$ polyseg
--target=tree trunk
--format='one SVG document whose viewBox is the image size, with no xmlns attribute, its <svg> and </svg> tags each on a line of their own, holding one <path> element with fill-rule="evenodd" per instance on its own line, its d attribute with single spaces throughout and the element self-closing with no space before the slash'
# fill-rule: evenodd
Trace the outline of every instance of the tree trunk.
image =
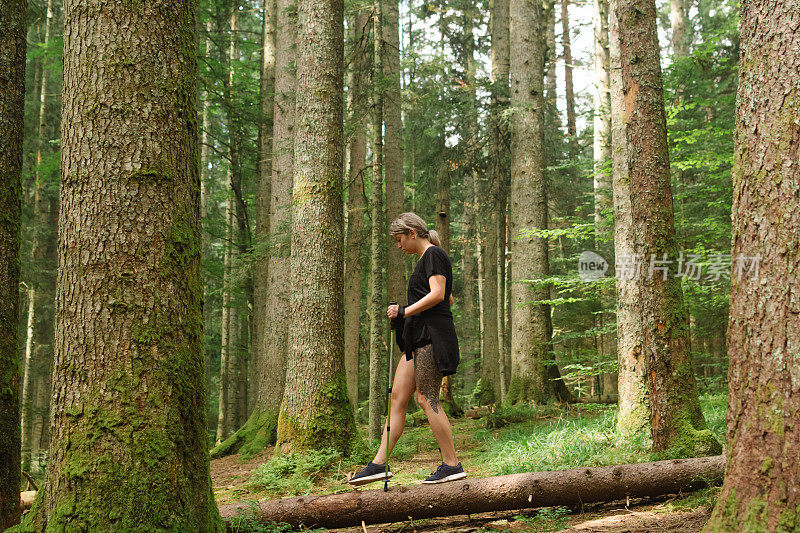
<svg viewBox="0 0 800 533">
<path fill-rule="evenodd" d="M 487 319 L 485 325 L 481 370 L 481 395 L 477 400 L 482 405 L 498 402 L 501 398 L 501 370 L 503 363 L 504 331 L 502 282 L 504 269 L 505 249 L 500 247 L 501 223 L 505 218 L 505 206 L 504 185 L 507 180 L 508 170 L 504 154 L 507 148 L 507 123 L 502 115 L 508 104 L 509 51 L 508 0 L 494 0 L 491 21 L 491 42 L 492 78 L 491 93 L 488 184 L 487 191 L 490 213 L 486 226 L 483 247 L 484 310 Z"/>
<path fill-rule="evenodd" d="M 269 277 L 270 198 L 272 169 L 272 151 L 274 118 L 276 5 L 276 0 L 263 0 L 262 11 L 263 16 L 259 102 L 260 106 L 258 142 L 259 143 L 258 176 L 256 203 L 255 262 L 253 268 L 254 308 L 253 309 L 253 336 L 251 340 L 251 357 L 248 368 L 249 373 L 248 410 L 252 414 L 259 392 L 259 372 L 266 347 L 264 340 L 267 334 L 268 322 L 267 310 Z"/>
<path fill-rule="evenodd" d="M 297 130 L 295 146 L 294 185 L 292 228 L 291 283 L 290 309 L 292 324 L 289 333 L 286 386 L 278 424 L 278 442 L 283 450 L 332 447 L 346 453 L 350 451 L 356 432 L 352 408 L 347 397 L 344 369 L 343 328 L 342 158 L 343 4 L 342 0 L 299 0 L 298 5 L 297 90 Z"/>
<path fill-rule="evenodd" d="M 136 8 L 95 1 L 65 3 L 61 209 L 59 217 L 59 271 L 57 287 L 54 380 L 51 441 L 46 483 L 26 521 L 26 529 L 155 530 L 167 527 L 197 531 L 219 531 L 222 527 L 212 494 L 205 440 L 206 429 L 202 350 L 203 334 L 200 269 L 199 178 L 197 164 L 197 140 L 195 28 L 193 3 L 160 1 Z M 114 53 L 87 53 L 86 43 L 95 43 Z M 97 102 L 115 102 L 110 108 Z"/>
<path fill-rule="evenodd" d="M 740 75 L 737 100 L 733 181 L 733 217 L 731 293 L 728 338 L 730 362 L 728 381 L 730 389 L 727 411 L 727 468 L 725 481 L 705 531 L 797 531 L 800 527 L 800 492 L 797 487 L 800 464 L 800 357 L 796 348 L 800 339 L 800 322 L 797 310 L 796 288 L 800 222 L 800 205 L 797 194 L 800 172 L 797 162 L 800 140 L 798 87 L 800 83 L 800 38 L 800 14 L 795 3 L 772 0 L 748 0 L 742 3 Z"/>
<path fill-rule="evenodd" d="M 440 140 L 439 165 L 437 172 L 437 193 L 435 205 L 436 218 L 435 219 L 435 229 L 438 233 L 441 241 L 441 246 L 444 250 L 449 251 L 450 237 L 450 193 L 451 177 L 449 172 L 446 153 L 447 149 L 443 138 Z"/>
<path fill-rule="evenodd" d="M 384 91 L 383 109 L 385 133 L 384 146 L 384 171 L 386 202 L 386 221 L 391 221 L 404 211 L 403 145 L 402 134 L 399 23 L 399 0 L 383 0 L 383 34 L 382 55 L 385 93 Z M 406 302 L 406 286 L 404 272 L 406 261 L 405 254 L 395 246 L 388 246 L 386 257 L 386 286 L 388 301 Z M 400 352 L 396 345 L 390 347 L 394 362 L 399 359 Z M 388 238 L 384 232 L 384 239 Z"/>
<path fill-rule="evenodd" d="M 547 195 L 544 170 L 544 128 L 543 124 L 544 86 L 544 41 L 541 5 L 525 0 L 510 0 L 510 43 L 511 107 L 514 111 L 511 122 L 511 207 L 510 212 L 511 250 L 513 255 L 512 278 L 512 377 L 506 402 L 525 402 L 546 403 L 553 393 L 545 363 L 550 357 L 548 346 L 551 328 L 549 305 L 531 304 L 531 300 L 546 300 L 549 296 L 549 287 L 535 287 L 521 280 L 545 277 L 549 274 L 547 240 L 532 234 L 535 229 L 547 229 Z"/>
<path fill-rule="evenodd" d="M 686 27 L 686 13 L 685 0 L 670 0 L 670 18 L 672 33 L 673 54 L 675 59 L 679 59 L 687 57 L 689 52 L 689 45 Z"/>
<path fill-rule="evenodd" d="M 20 461 L 21 434 L 20 425 L 20 375 L 18 349 L 18 334 L 20 263 L 19 258 L 20 242 L 24 113 L 27 2 L 23 0 L 11 0 L 0 4 L 0 112 L 0 211 L 3 215 L 0 219 L 0 301 L 4 302 L 0 307 L 0 530 L 11 527 L 19 521 Z"/>
<path fill-rule="evenodd" d="M 573 73 L 570 27 L 569 26 L 569 14 L 568 7 L 571 0 L 561 0 L 562 43 L 563 47 L 563 55 L 565 66 L 565 93 L 567 116 L 567 131 L 573 151 L 577 148 L 577 139 L 576 118 Z"/>
<path fill-rule="evenodd" d="M 355 129 L 350 144 L 349 177 L 347 191 L 347 220 L 345 270 L 345 364 L 349 399 L 355 412 L 358 407 L 359 342 L 361 306 L 361 286 L 363 266 L 361 250 L 365 239 L 364 226 L 365 204 L 364 180 L 366 171 L 366 148 L 367 80 L 368 66 L 369 14 L 364 10 L 359 10 L 353 21 L 351 32 L 354 45 L 350 84 L 350 99 L 352 120 Z"/>
<path fill-rule="evenodd" d="M 609 0 L 594 0 L 594 69 L 595 73 L 593 157 L 594 161 L 594 204 L 595 248 L 603 254 L 611 237 L 608 231 L 608 226 L 605 221 L 605 213 L 612 209 L 611 177 L 607 169 L 611 154 L 610 79 L 608 23 Z"/>
<path fill-rule="evenodd" d="M 209 147 L 212 140 L 209 134 L 210 126 L 210 114 L 209 107 L 210 91 L 206 88 L 202 99 L 198 99 L 202 109 L 200 140 L 200 176 L 201 198 L 201 232 L 203 228 L 203 222 L 208 219 L 210 200 L 209 189 L 211 177 L 209 170 Z M 204 303 L 203 318 L 206 334 L 211 322 L 211 308 L 209 304 L 212 285 L 212 278 L 206 268 L 201 268 L 203 285 L 203 299 Z M 210 369 L 213 359 L 211 351 L 206 348 L 204 354 L 205 370 L 205 389 L 207 393 L 211 391 L 212 385 Z M 202 244 L 202 262 L 203 267 L 210 261 L 211 255 L 210 237 L 203 233 Z M 212 41 L 210 37 L 212 26 L 211 21 L 207 21 L 205 29 L 205 57 L 210 59 Z M 207 402 L 206 410 L 209 421 L 212 415 L 211 402 Z"/>
<path fill-rule="evenodd" d="M 35 373 L 33 370 L 41 365 L 41 361 L 37 361 L 35 356 L 36 352 L 48 360 L 51 358 L 52 340 L 52 289 L 53 279 L 46 275 L 47 269 L 43 262 L 47 241 L 54 238 L 55 226 L 48 226 L 47 210 L 49 203 L 49 185 L 43 171 L 43 159 L 49 148 L 47 106 L 50 68 L 43 64 L 38 96 L 38 114 L 36 164 L 35 174 L 31 256 L 29 260 L 30 270 L 32 278 L 27 292 L 28 304 L 25 351 L 23 358 L 22 412 L 22 463 L 27 469 L 31 469 L 31 458 L 34 397 L 31 383 Z M 47 0 L 43 45 L 46 49 L 49 45 L 53 24 L 53 0 Z M 40 329 L 44 325 L 49 331 L 49 335 L 42 335 Z M 43 341 L 42 349 L 38 349 L 38 341 Z"/>
<path fill-rule="evenodd" d="M 290 270 L 290 238 L 295 116 L 295 92 L 296 78 L 292 65 L 295 60 L 296 23 L 295 0 L 277 0 L 275 7 L 275 95 L 272 140 L 272 169 L 270 189 L 269 252 L 267 303 L 268 328 L 261 341 L 264 345 L 263 356 L 258 362 L 258 395 L 252 412 L 246 423 L 231 436 L 210 452 L 214 458 L 238 452 L 245 456 L 255 454 L 276 440 L 278 415 L 284 391 L 289 313 L 289 298 L 287 274 Z"/>
<path fill-rule="evenodd" d="M 654 0 L 620 0 L 618 15 L 622 83 L 627 149 L 626 153 L 630 184 L 632 220 L 635 253 L 663 271 L 649 270 L 647 275 L 638 276 L 635 282 L 640 284 L 637 305 L 643 325 L 642 349 L 647 373 L 654 450 L 661 451 L 671 448 L 676 454 L 703 455 L 721 452 L 721 446 L 706 425 L 698 400 L 688 343 L 682 290 L 673 264 L 656 265 L 656 261 L 675 261 L 677 255 L 662 81 L 656 27 L 656 10 Z"/>
<path fill-rule="evenodd" d="M 369 371 L 369 409 L 368 432 L 370 440 L 381 438 L 381 420 L 383 412 L 384 396 L 382 392 L 383 374 L 382 355 L 384 351 L 384 338 L 385 308 L 383 295 L 384 265 L 383 261 L 386 235 L 384 230 L 386 217 L 383 205 L 383 120 L 384 90 L 380 79 L 383 73 L 382 0 L 376 0 L 373 18 L 374 51 L 373 74 L 373 95 L 372 190 L 370 206 L 371 220 L 370 274 L 368 286 L 369 294 Z"/>
<path fill-rule="evenodd" d="M 555 506 L 564 506 L 690 492 L 721 481 L 725 470 L 724 456 L 711 457 L 544 472 L 523 473 L 502 476 L 461 480 L 445 485 L 417 485 L 393 487 L 387 493 L 380 489 L 312 497 L 306 496 L 259 502 L 256 513 L 258 522 L 283 522 L 296 526 L 337 528 L 365 524 L 397 522 L 437 517 Z M 221 513 L 227 520 L 252 509 L 247 503 L 222 506 Z"/>
<path fill-rule="evenodd" d="M 630 437 L 649 430 L 650 411 L 648 399 L 645 366 L 642 349 L 642 319 L 636 307 L 639 286 L 637 281 L 627 276 L 618 275 L 616 279 L 617 321 L 618 399 L 617 429 L 622 436 Z M 610 37 L 612 132 L 612 161 L 614 216 L 615 225 L 614 232 L 615 253 L 618 270 L 626 259 L 634 256 L 633 228 L 631 214 L 631 202 L 625 127 L 625 107 L 622 86 L 621 61 L 619 42 L 618 0 L 610 0 Z"/>
</svg>

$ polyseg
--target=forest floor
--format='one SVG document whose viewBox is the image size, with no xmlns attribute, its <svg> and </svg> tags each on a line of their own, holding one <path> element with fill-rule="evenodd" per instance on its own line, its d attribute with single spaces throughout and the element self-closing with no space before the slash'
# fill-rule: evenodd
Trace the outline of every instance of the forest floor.
<svg viewBox="0 0 800 533">
<path fill-rule="evenodd" d="M 528 471 L 537 471 L 651 461 L 661 459 L 647 452 L 650 443 L 643 439 L 625 440 L 618 438 L 614 430 L 615 415 L 613 406 L 590 405 L 537 408 L 526 407 L 503 411 L 490 418 L 453 420 L 455 444 L 468 476 L 474 478 Z M 708 516 L 718 489 L 713 488 L 686 495 L 665 495 L 661 498 L 611 502 L 577 507 L 558 507 L 409 521 L 365 528 L 370 533 L 446 532 L 450 533 L 579 531 L 584 532 L 696 532 L 701 530 Z M 357 470 L 371 458 L 367 450 L 353 460 L 343 459 L 333 450 L 304 455 L 274 456 L 271 448 L 249 458 L 235 455 L 212 461 L 211 470 L 215 496 L 219 504 L 309 494 L 330 494 L 353 490 L 344 482 L 347 474 Z M 394 486 L 418 483 L 435 469 L 441 461 L 435 440 L 426 423 L 407 428 L 390 459 Z M 725 394 L 703 396 L 701 400 L 709 427 L 723 440 L 725 404 Z M 256 527 L 252 525 L 240 531 L 292 531 L 282 527 Z M 334 530 L 349 533 L 363 533 L 364 529 L 360 527 Z M 380 488 L 379 482 L 362 489 Z"/>
</svg>

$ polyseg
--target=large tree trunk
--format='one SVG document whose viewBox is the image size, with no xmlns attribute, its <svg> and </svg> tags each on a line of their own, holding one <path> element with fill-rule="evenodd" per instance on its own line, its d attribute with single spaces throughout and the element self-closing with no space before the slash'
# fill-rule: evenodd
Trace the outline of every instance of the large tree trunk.
<svg viewBox="0 0 800 533">
<path fill-rule="evenodd" d="M 10 527 L 18 522 L 20 514 L 19 498 L 20 482 L 20 382 L 18 346 L 19 292 L 20 271 L 21 179 L 23 148 L 27 2 L 23 0 L 11 0 L 0 3 L 0 213 L 4 213 L 0 220 L 0 299 L 3 303 L 0 307 L 0 530 Z"/>
<path fill-rule="evenodd" d="M 662 81 L 656 26 L 656 10 L 654 0 L 620 0 L 618 16 L 623 98 L 625 107 L 627 152 L 635 251 L 651 265 L 663 269 L 639 276 L 635 281 L 641 285 L 637 305 L 642 321 L 642 349 L 647 372 L 654 451 L 660 451 L 672 448 L 675 453 L 691 455 L 704 455 L 721 452 L 721 446 L 706 425 L 698 400 L 688 343 L 686 314 L 680 282 L 676 277 L 675 264 L 656 264 L 659 260 L 676 261 L 677 255 Z M 646 263 L 642 270 L 650 270 Z"/>
<path fill-rule="evenodd" d="M 741 49 L 733 178 L 733 220 L 731 293 L 728 338 L 730 365 L 728 373 L 729 391 L 727 414 L 727 468 L 725 482 L 706 530 L 797 531 L 800 527 L 798 472 L 800 465 L 800 356 L 797 349 L 800 338 L 800 316 L 797 312 L 796 284 L 800 243 L 800 202 L 797 194 L 800 175 L 796 157 L 800 151 L 800 101 L 796 97 L 800 83 L 800 14 L 795 3 L 775 0 L 745 0 L 741 12 Z"/>
<path fill-rule="evenodd" d="M 203 333 L 200 267 L 199 180 L 197 162 L 196 64 L 193 3 L 157 1 L 137 8 L 93 0 L 65 3 L 61 210 L 59 217 L 59 250 L 51 443 L 46 482 L 27 521 L 26 529 L 155 530 L 167 527 L 196 531 L 219 531 L 222 526 L 213 498 L 208 464 L 202 351 Z M 86 49 L 86 43 L 98 43 L 107 53 Z M 115 102 L 110 108 L 97 102 Z"/>
<path fill-rule="evenodd" d="M 344 452 L 349 452 L 356 434 L 352 408 L 347 397 L 344 369 L 343 328 L 343 257 L 342 164 L 343 2 L 339 0 L 299 0 L 298 5 L 297 87 L 297 130 L 295 146 L 294 189 L 293 201 L 290 310 L 292 323 L 289 333 L 286 386 L 278 424 L 278 442 L 283 450 L 332 447 Z"/>
<path fill-rule="evenodd" d="M 723 476 L 725 465 L 723 456 L 543 472 L 525 473 L 457 481 L 444 485 L 418 485 L 394 487 L 386 493 L 382 490 L 359 491 L 323 496 L 288 498 L 258 502 L 257 518 L 261 522 L 283 522 L 295 525 L 335 528 L 366 524 L 384 523 L 437 517 L 553 506 L 577 505 L 589 503 L 688 492 L 719 482 Z M 240 513 L 252 510 L 248 503 L 222 506 L 221 512 L 227 521 Z"/>
<path fill-rule="evenodd" d="M 349 175 L 347 190 L 347 219 L 345 261 L 345 363 L 349 399 L 355 412 L 358 407 L 359 344 L 363 263 L 361 251 L 365 239 L 364 229 L 365 199 L 364 181 L 366 170 L 366 150 L 367 80 L 369 60 L 368 53 L 369 29 L 369 14 L 362 8 L 353 19 L 351 31 L 353 46 L 353 62 L 350 75 L 350 109 L 355 131 L 350 142 Z"/>
<path fill-rule="evenodd" d="M 384 230 L 385 226 L 386 214 L 383 207 L 383 120 L 384 90 L 380 81 L 383 71 L 382 0 L 376 0 L 373 18 L 374 51 L 373 74 L 373 106 L 372 129 L 373 133 L 372 152 L 372 190 L 370 206 L 371 220 L 369 298 L 369 407 L 368 433 L 370 439 L 378 439 L 381 435 L 381 420 L 383 409 L 384 396 L 382 392 L 383 374 L 382 356 L 384 349 L 384 338 L 385 308 L 383 295 L 384 265 L 383 261 L 386 235 Z"/>
<path fill-rule="evenodd" d="M 548 345 L 551 329 L 550 309 L 548 305 L 531 304 L 531 300 L 545 300 L 549 298 L 549 287 L 533 287 L 521 280 L 545 277 L 549 274 L 547 240 L 531 233 L 537 229 L 547 229 L 548 210 L 544 168 L 544 94 L 544 38 L 541 5 L 527 0 L 510 0 L 510 46 L 511 106 L 514 111 L 511 122 L 511 206 L 510 213 L 511 249 L 513 257 L 512 274 L 512 377 L 506 402 L 530 401 L 537 403 L 548 402 L 553 392 L 545 362 L 550 356 Z"/>
<path fill-rule="evenodd" d="M 621 435 L 629 437 L 649 430 L 650 413 L 647 392 L 647 386 L 642 347 L 642 320 L 636 305 L 638 298 L 638 281 L 626 276 L 618 276 L 616 280 L 617 317 L 618 403 L 617 428 Z M 634 251 L 630 188 L 627 158 L 627 146 L 625 128 L 625 114 L 622 85 L 621 62 L 619 45 L 618 0 L 610 0 L 610 37 L 612 132 L 612 163 L 614 214 L 614 232 L 615 255 L 620 266 L 627 258 L 634 257 Z"/>
<path fill-rule="evenodd" d="M 263 0 L 262 11 L 263 16 L 259 102 L 260 106 L 258 144 L 259 142 L 258 175 L 256 198 L 256 231 L 254 236 L 256 260 L 253 269 L 254 304 L 253 309 L 253 335 L 251 341 L 251 357 L 249 363 L 248 411 L 252 414 L 259 393 L 260 379 L 259 372 L 266 347 L 264 340 L 267 334 L 268 324 L 267 310 L 269 278 L 270 195 L 271 187 L 275 76 L 276 0 Z"/>
<path fill-rule="evenodd" d="M 272 141 L 272 169 L 270 189 L 269 251 L 267 316 L 269 320 L 269 327 L 261 341 L 264 345 L 263 356 L 258 362 L 258 395 L 252 412 L 246 423 L 229 438 L 211 451 L 212 458 L 238 452 L 244 455 L 250 455 L 275 442 L 278 416 L 284 390 L 289 313 L 289 289 L 286 276 L 290 269 L 290 235 L 295 126 L 295 92 L 296 78 L 292 65 L 295 59 L 296 23 L 295 0 L 277 0 L 275 6 L 275 94 Z"/>
</svg>

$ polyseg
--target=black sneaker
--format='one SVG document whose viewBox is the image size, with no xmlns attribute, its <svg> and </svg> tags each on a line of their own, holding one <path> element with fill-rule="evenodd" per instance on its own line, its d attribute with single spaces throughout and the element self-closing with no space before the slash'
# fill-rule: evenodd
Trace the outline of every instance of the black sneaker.
<svg viewBox="0 0 800 533">
<path fill-rule="evenodd" d="M 367 466 L 348 480 L 349 483 L 357 486 L 384 479 L 391 478 L 393 475 L 391 471 L 386 472 L 386 468 L 385 464 L 378 464 L 370 462 Z"/>
<path fill-rule="evenodd" d="M 464 471 L 460 462 L 455 466 L 450 466 L 442 463 L 433 474 L 421 482 L 424 483 L 430 484 L 441 483 L 461 479 L 466 477 L 466 473 Z"/>
</svg>

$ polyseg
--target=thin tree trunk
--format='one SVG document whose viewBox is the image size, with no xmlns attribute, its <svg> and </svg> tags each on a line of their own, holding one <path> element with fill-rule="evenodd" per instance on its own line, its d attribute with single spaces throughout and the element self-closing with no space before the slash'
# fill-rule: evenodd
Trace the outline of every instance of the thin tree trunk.
<svg viewBox="0 0 800 533">
<path fill-rule="evenodd" d="M 561 0 L 562 43 L 563 47 L 563 55 L 565 66 L 565 93 L 567 116 L 567 130 L 571 146 L 574 151 L 577 147 L 577 137 L 573 71 L 570 28 L 569 23 L 569 10 L 570 0 Z"/>
<path fill-rule="evenodd" d="M 645 366 L 642 349 L 642 319 L 636 306 L 639 286 L 637 281 L 626 275 L 618 275 L 616 280 L 617 320 L 618 402 L 617 429 L 621 435 L 628 437 L 639 434 L 643 431 L 649 432 L 650 411 L 648 402 Z M 631 202 L 625 126 L 625 107 L 622 86 L 621 60 L 619 42 L 618 0 L 610 0 L 610 42 L 612 129 L 612 161 L 614 216 L 615 225 L 614 232 L 615 253 L 618 274 L 623 263 L 633 257 L 635 252 L 631 211 Z"/>
<path fill-rule="evenodd" d="M 343 252 L 342 167 L 343 143 L 342 130 L 343 90 L 343 2 L 339 0 L 299 0 L 298 5 L 297 89 L 297 131 L 295 145 L 294 190 L 293 198 L 290 314 L 293 322 L 289 333 L 286 386 L 278 424 L 278 442 L 284 451 L 301 449 L 331 447 L 348 454 L 356 436 L 353 412 L 347 396 L 344 369 L 343 324 Z"/>
<path fill-rule="evenodd" d="M 383 41 L 382 46 L 384 85 L 385 88 L 383 110 L 385 129 L 384 152 L 386 203 L 386 221 L 391 221 L 404 211 L 403 147 L 402 132 L 400 64 L 399 18 L 398 0 L 383 0 Z M 395 246 L 388 246 L 386 258 L 386 282 L 388 301 L 404 302 L 406 294 L 404 271 L 406 261 L 403 252 Z M 391 347 L 394 362 L 401 354 L 396 345 Z"/>
<path fill-rule="evenodd" d="M 673 54 L 675 59 L 679 59 L 687 57 L 689 52 L 689 45 L 686 27 L 686 13 L 685 0 L 670 0 L 670 18 L 672 33 L 672 38 Z"/>
<path fill-rule="evenodd" d="M 220 531 L 222 526 L 213 497 L 206 448 L 202 353 L 203 331 L 200 269 L 199 182 L 197 159 L 196 63 L 194 6 L 191 2 L 157 1 L 141 9 L 95 1 L 65 3 L 61 208 L 59 216 L 59 249 L 51 442 L 46 481 L 36 507 L 26 518 L 26 530 L 159 530 L 167 524 L 177 530 Z M 116 53 L 88 53 L 85 46 L 91 41 Z M 114 108 L 98 106 L 98 100 L 116 103 Z"/>
<path fill-rule="evenodd" d="M 246 423 L 231 436 L 210 452 L 213 458 L 238 452 L 245 456 L 257 453 L 276 440 L 278 414 L 284 392 L 289 311 L 287 275 L 289 271 L 292 182 L 293 176 L 296 78 L 292 65 L 295 59 L 296 25 L 295 0 L 277 0 L 274 6 L 274 19 L 275 35 L 273 44 L 275 52 L 275 90 L 272 138 L 272 155 L 269 212 L 269 253 L 267 303 L 269 326 L 260 342 L 264 344 L 261 358 L 258 362 L 258 394 L 253 410 Z M 272 20 L 265 20 L 265 25 L 273 24 Z"/>
<path fill-rule="evenodd" d="M 487 319 L 485 325 L 481 370 L 482 396 L 478 400 L 482 405 L 501 401 L 501 371 L 504 366 L 504 331 L 503 308 L 504 297 L 503 286 L 505 250 L 500 246 L 502 222 L 505 218 L 505 206 L 504 185 L 507 179 L 508 171 L 503 154 L 506 150 L 507 124 L 502 115 L 508 104 L 509 47 L 508 22 L 508 0 L 494 0 L 491 21 L 492 82 L 491 91 L 489 162 L 489 176 L 487 194 L 490 205 L 490 215 L 486 227 L 483 251 L 484 309 Z"/>
<path fill-rule="evenodd" d="M 531 304 L 531 300 L 547 300 L 549 291 L 547 287 L 533 287 L 521 280 L 545 277 L 549 274 L 547 240 L 531 233 L 537 229 L 547 229 L 547 194 L 544 170 L 544 94 L 544 37 L 541 5 L 525 0 L 510 0 L 510 44 L 511 107 L 514 111 L 511 122 L 511 204 L 510 217 L 511 245 L 513 257 L 512 278 L 512 377 L 506 402 L 547 402 L 554 394 L 545 363 L 550 357 L 547 343 L 551 329 L 549 305 Z"/>
<path fill-rule="evenodd" d="M 800 342 L 800 316 L 797 312 L 796 285 L 800 239 L 800 204 L 797 193 L 800 171 L 796 163 L 800 146 L 800 129 L 796 120 L 800 113 L 800 102 L 795 96 L 800 85 L 800 14 L 795 3 L 776 0 L 746 0 L 742 2 L 740 75 L 737 99 L 733 177 L 732 264 L 728 342 L 730 361 L 728 380 L 730 390 L 727 406 L 727 467 L 725 481 L 705 531 L 797 531 L 800 527 L 800 492 L 797 488 L 800 465 L 800 355 L 796 348 Z"/>
<path fill-rule="evenodd" d="M 35 176 L 31 256 L 29 260 L 32 266 L 33 278 L 27 291 L 28 303 L 25 349 L 23 361 L 22 410 L 22 464 L 30 466 L 32 442 L 31 438 L 34 398 L 32 394 L 31 382 L 33 375 L 32 369 L 37 365 L 34 355 L 36 350 L 35 341 L 38 335 L 37 323 L 47 322 L 37 315 L 37 307 L 41 310 L 43 305 L 50 305 L 40 292 L 44 287 L 43 265 L 39 264 L 43 254 L 43 249 L 46 245 L 45 240 L 48 201 L 46 195 L 47 185 L 42 171 L 45 148 L 48 147 L 46 109 L 50 69 L 45 66 L 42 58 L 42 70 L 38 96 L 38 113 L 36 165 Z M 43 44 L 46 49 L 49 44 L 52 29 L 53 9 L 53 0 L 47 0 Z"/>
<path fill-rule="evenodd" d="M 369 349 L 369 410 L 368 431 L 370 440 L 380 438 L 384 396 L 382 392 L 383 375 L 382 354 L 384 350 L 384 336 L 385 308 L 383 296 L 383 264 L 385 236 L 385 212 L 383 208 L 383 109 L 384 102 L 383 89 L 380 79 L 383 75 L 382 0 L 376 0 L 373 18 L 374 51 L 373 72 L 373 96 L 372 189 L 370 210 L 371 216 L 371 235 L 369 293 L 369 330 L 370 334 Z"/>
<path fill-rule="evenodd" d="M 355 412 L 358 407 L 359 340 L 361 301 L 361 286 L 363 266 L 361 251 L 365 236 L 364 229 L 365 202 L 364 181 L 366 170 L 366 119 L 367 109 L 366 100 L 368 63 L 369 17 L 365 10 L 360 10 L 353 20 L 352 39 L 354 43 L 350 85 L 351 109 L 355 131 L 350 143 L 349 177 L 347 191 L 347 238 L 345 273 L 345 364 L 349 398 Z"/>
<path fill-rule="evenodd" d="M 256 259 L 253 272 L 254 300 L 253 317 L 253 336 L 251 340 L 251 357 L 248 368 L 249 374 L 248 409 L 252 414 L 259 392 L 259 370 L 265 355 L 266 346 L 265 341 L 269 322 L 267 312 L 269 277 L 268 269 L 269 263 L 270 209 L 275 92 L 275 52 L 276 0 L 263 0 L 262 11 L 263 20 L 259 101 L 260 107 L 258 143 L 259 143 L 258 180 L 256 199 L 256 234 L 254 239 L 257 243 L 255 249 Z"/>
<path fill-rule="evenodd" d="M 0 529 L 8 528 L 19 522 L 20 460 L 21 435 L 20 424 L 20 374 L 18 350 L 18 335 L 20 264 L 19 257 L 20 243 L 23 146 L 25 89 L 26 33 L 27 1 L 23 0 L 9 0 L 0 4 L 0 74 L 0 213 L 4 213 L 0 220 L 0 299 L 3 303 L 0 307 Z"/>
<path fill-rule="evenodd" d="M 629 174 L 635 251 L 653 266 L 656 261 L 674 261 L 677 255 L 662 82 L 656 26 L 656 10 L 654 0 L 620 0 L 618 15 L 624 113 L 626 119 L 627 163 Z M 676 449 L 679 453 L 692 455 L 720 453 L 721 446 L 706 425 L 698 400 L 688 343 L 682 291 L 673 266 L 666 264 L 663 270 L 637 277 L 640 290 L 637 306 L 642 319 L 642 348 L 647 373 L 654 450 Z"/>
<path fill-rule="evenodd" d="M 210 117 L 209 106 L 210 93 L 206 88 L 202 98 L 198 99 L 202 108 L 200 140 L 200 177 L 201 199 L 201 233 L 203 229 L 203 223 L 208 219 L 210 202 L 209 195 L 209 188 L 211 178 L 209 168 L 209 146 L 212 140 L 209 134 L 210 126 Z M 203 298 L 204 304 L 203 319 L 206 331 L 211 323 L 212 307 L 209 305 L 212 281 L 207 268 L 202 268 L 203 278 Z M 205 389 L 207 393 L 211 391 L 212 385 L 210 368 L 213 359 L 211 350 L 204 347 L 205 377 Z M 211 259 L 210 237 L 203 234 L 202 243 L 202 259 L 203 267 Z M 210 20 L 205 25 L 205 57 L 210 59 L 212 42 L 210 36 L 212 25 Z M 210 402 L 206 407 L 209 419 L 211 419 L 211 406 Z"/>
<path fill-rule="evenodd" d="M 594 104 L 594 136 L 593 147 L 594 169 L 594 201 L 595 247 L 600 251 L 606 249 L 610 237 L 604 214 L 612 208 L 611 177 L 607 168 L 611 155 L 610 80 L 608 22 L 609 0 L 594 0 L 594 61 L 595 81 Z"/>
</svg>

